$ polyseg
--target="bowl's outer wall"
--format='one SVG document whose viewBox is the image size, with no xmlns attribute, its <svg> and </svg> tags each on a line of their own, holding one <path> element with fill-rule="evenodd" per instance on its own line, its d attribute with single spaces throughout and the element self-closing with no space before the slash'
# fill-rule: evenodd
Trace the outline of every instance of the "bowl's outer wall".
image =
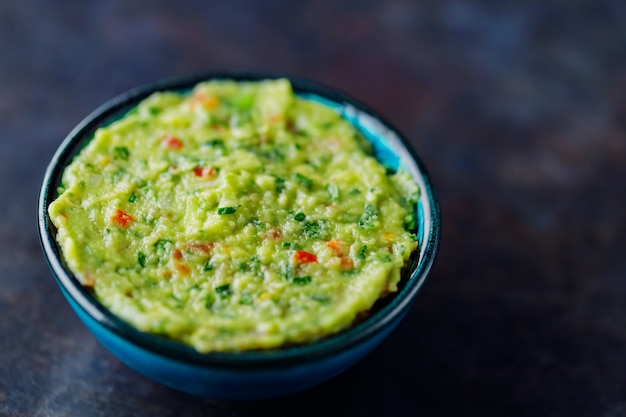
<svg viewBox="0 0 626 417">
<path fill-rule="evenodd" d="M 84 311 L 60 285 L 63 294 L 80 319 L 101 343 L 112 353 L 131 368 L 149 378 L 175 389 L 196 395 L 214 399 L 249 400 L 274 397 L 291 393 L 310 387 L 327 380 L 346 370 L 366 355 L 383 341 L 406 315 L 407 309 L 399 315 L 381 332 L 366 341 L 336 355 L 304 363 L 297 366 L 252 370 L 234 370 L 203 367 L 178 361 L 155 353 L 129 342 L 110 331 Z"/>
</svg>

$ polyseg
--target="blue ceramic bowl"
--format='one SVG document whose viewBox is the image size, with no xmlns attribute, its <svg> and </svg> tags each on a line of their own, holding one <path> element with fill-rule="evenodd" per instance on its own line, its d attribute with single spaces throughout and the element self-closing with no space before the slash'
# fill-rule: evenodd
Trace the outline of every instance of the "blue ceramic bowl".
<svg viewBox="0 0 626 417">
<path fill-rule="evenodd" d="M 363 357 L 387 337 L 409 310 L 435 259 L 440 235 L 440 213 L 434 189 L 423 165 L 400 134 L 376 113 L 357 101 L 341 93 L 306 80 L 290 77 L 294 90 L 301 97 L 317 101 L 334 109 L 355 126 L 372 143 L 379 161 L 391 169 L 404 167 L 421 187 L 421 195 L 416 208 L 419 248 L 404 273 L 400 291 L 375 308 L 367 319 L 342 332 L 314 343 L 278 349 L 237 353 L 199 353 L 192 348 L 158 336 L 141 332 L 112 314 L 79 283 L 67 266 L 55 238 L 56 231 L 48 215 L 48 206 L 54 200 L 64 169 L 91 138 L 95 130 L 119 118 L 152 93 L 165 90 L 187 91 L 199 82 L 211 79 L 228 79 L 248 81 L 285 77 L 273 74 L 220 73 L 179 78 L 132 90 L 104 104 L 85 119 L 68 135 L 54 155 L 46 171 L 39 197 L 38 210 L 39 233 L 45 256 L 66 299 L 79 317 L 100 342 L 124 363 L 149 378 L 176 389 L 209 398 L 240 399 L 263 398 L 291 393 L 320 383 L 344 371 Z"/>
</svg>

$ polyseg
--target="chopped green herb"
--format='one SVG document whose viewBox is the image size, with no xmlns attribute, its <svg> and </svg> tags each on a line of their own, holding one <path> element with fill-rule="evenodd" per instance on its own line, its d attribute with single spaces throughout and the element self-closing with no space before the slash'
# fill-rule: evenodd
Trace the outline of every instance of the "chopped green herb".
<svg viewBox="0 0 626 417">
<path fill-rule="evenodd" d="M 215 300 L 214 297 L 210 294 L 208 294 L 205 299 L 205 308 L 209 310 L 211 310 Z"/>
<path fill-rule="evenodd" d="M 249 294 L 245 293 L 243 293 L 240 298 L 239 303 L 243 305 L 250 305 L 253 303 L 253 299 L 252 298 Z"/>
<path fill-rule="evenodd" d="M 313 187 L 313 180 L 297 172 L 296 172 L 294 176 L 295 179 L 298 183 L 307 188 L 310 189 Z"/>
<path fill-rule="evenodd" d="M 128 148 L 121 146 L 117 147 L 114 147 L 113 152 L 114 157 L 117 158 L 124 160 L 128 160 L 130 154 Z"/>
<path fill-rule="evenodd" d="M 275 148 L 270 148 L 270 149 L 262 153 L 262 156 L 269 160 L 270 161 L 277 162 L 284 161 L 285 157 L 284 154 L 277 149 Z"/>
<path fill-rule="evenodd" d="M 328 193 L 331 200 L 332 201 L 337 201 L 339 198 L 339 191 L 338 187 L 334 184 L 327 184 L 326 189 Z"/>
<path fill-rule="evenodd" d="M 357 254 L 357 258 L 363 260 L 365 259 L 367 250 L 367 245 L 362 245 Z"/>
<path fill-rule="evenodd" d="M 221 297 L 219 298 L 224 298 L 228 297 L 232 294 L 232 290 L 230 284 L 224 284 L 215 288 L 215 292 Z"/>
<path fill-rule="evenodd" d="M 183 301 L 179 298 L 172 294 L 172 295 L 168 296 L 170 297 L 168 298 L 174 302 L 169 304 L 173 306 L 173 307 L 178 308 L 182 307 L 183 303 Z"/>
<path fill-rule="evenodd" d="M 302 246 L 297 243 L 293 243 L 291 246 L 291 248 L 295 250 L 299 250 L 302 249 Z"/>
<path fill-rule="evenodd" d="M 111 229 L 109 228 L 107 228 L 105 229 L 106 233 L 110 233 L 111 231 Z"/>
<path fill-rule="evenodd" d="M 209 259 L 205 264 L 203 270 L 206 272 L 213 270 L 214 266 L 211 263 Z"/>
<path fill-rule="evenodd" d="M 405 218 L 405 221 L 404 226 L 406 231 L 411 231 L 415 230 L 416 226 L 416 220 L 414 215 L 411 211 Z"/>
<path fill-rule="evenodd" d="M 400 255 L 404 255 L 405 251 L 405 248 L 403 244 L 397 243 L 393 245 L 394 254 L 395 253 L 399 253 Z"/>
<path fill-rule="evenodd" d="M 132 192 L 128 199 L 128 200 L 130 203 L 134 203 L 135 202 L 137 197 L 135 193 L 133 192 Z"/>
<path fill-rule="evenodd" d="M 283 242 L 282 246 L 284 247 L 282 248 L 289 248 L 291 247 L 291 243 L 289 242 Z"/>
<path fill-rule="evenodd" d="M 251 222 L 256 228 L 265 230 L 264 229 L 266 228 L 266 224 L 258 219 L 259 218 L 253 218 L 251 221 Z"/>
<path fill-rule="evenodd" d="M 276 177 L 276 183 L 275 181 L 276 187 L 276 192 L 278 193 L 282 192 L 285 188 L 285 179 L 280 177 Z"/>
<path fill-rule="evenodd" d="M 373 223 L 378 217 L 378 210 L 375 205 L 367 203 L 365 207 L 365 210 L 363 215 L 359 221 L 359 226 L 367 229 L 371 229 L 374 227 Z"/>
<path fill-rule="evenodd" d="M 299 222 L 304 220 L 306 217 L 305 213 L 299 212 L 294 216 L 294 220 L 299 221 Z"/>
<path fill-rule="evenodd" d="M 311 282 L 311 277 L 309 276 L 304 276 L 302 277 L 293 277 L 292 279 L 292 283 L 299 285 L 305 285 Z"/>
<path fill-rule="evenodd" d="M 223 139 L 219 138 L 215 138 L 208 141 L 204 142 L 204 144 L 209 146 L 216 147 L 224 147 L 225 145 Z"/>
<path fill-rule="evenodd" d="M 257 256 L 255 255 L 250 258 L 250 260 L 249 264 L 251 270 L 258 273 L 260 270 L 260 264 L 261 266 L 260 258 Z"/>
<path fill-rule="evenodd" d="M 356 195 L 361 194 L 361 191 L 360 190 L 355 188 L 355 189 L 350 190 L 349 195 Z"/>
<path fill-rule="evenodd" d="M 138 264 L 142 267 L 145 267 L 146 263 L 146 259 L 145 255 L 141 252 L 138 252 L 137 257 Z"/>
<path fill-rule="evenodd" d="M 164 250 L 167 248 L 168 244 L 171 244 L 172 242 L 171 240 L 165 239 L 159 239 L 154 245 L 156 249 L 160 250 Z"/>
<path fill-rule="evenodd" d="M 227 207 L 222 207 L 218 208 L 217 214 L 220 215 L 227 215 L 235 213 L 236 211 L 240 206 L 229 206 Z"/>
<path fill-rule="evenodd" d="M 310 296 L 311 298 L 312 299 L 320 303 L 325 304 L 329 303 L 331 300 L 331 298 L 327 296 L 321 295 L 317 295 L 315 294 Z"/>
<path fill-rule="evenodd" d="M 320 223 L 316 221 L 311 221 L 313 222 L 306 222 L 304 225 L 304 232 L 306 236 L 306 237 L 310 238 L 317 237 L 320 235 L 321 229 Z"/>
</svg>

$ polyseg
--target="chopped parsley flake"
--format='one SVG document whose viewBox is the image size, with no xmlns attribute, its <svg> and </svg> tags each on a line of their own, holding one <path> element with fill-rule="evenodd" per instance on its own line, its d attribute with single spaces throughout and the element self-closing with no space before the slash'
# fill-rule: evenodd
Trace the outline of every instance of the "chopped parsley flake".
<svg viewBox="0 0 626 417">
<path fill-rule="evenodd" d="M 298 172 L 296 172 L 294 176 L 295 180 L 301 185 L 309 189 L 313 188 L 314 183 L 312 179 L 307 177 L 303 175 Z"/>
<path fill-rule="evenodd" d="M 312 279 L 311 276 L 304 276 L 300 277 L 293 277 L 291 282 L 297 285 L 305 285 L 311 282 Z"/>
<path fill-rule="evenodd" d="M 239 207 L 240 206 L 229 206 L 227 207 L 222 207 L 218 208 L 217 214 L 220 215 L 227 215 L 235 213 Z"/>
<path fill-rule="evenodd" d="M 127 147 L 119 146 L 118 147 L 114 147 L 113 152 L 114 157 L 120 159 L 124 160 L 128 160 L 130 155 L 129 151 Z"/>
</svg>

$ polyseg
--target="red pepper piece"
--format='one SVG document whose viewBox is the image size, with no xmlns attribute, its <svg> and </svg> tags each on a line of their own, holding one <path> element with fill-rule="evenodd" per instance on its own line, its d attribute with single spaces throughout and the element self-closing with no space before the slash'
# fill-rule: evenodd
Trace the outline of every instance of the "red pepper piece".
<svg viewBox="0 0 626 417">
<path fill-rule="evenodd" d="M 317 257 L 316 255 L 302 250 L 297 250 L 299 251 L 296 251 L 293 258 L 295 262 L 302 263 L 310 263 L 317 262 Z"/>
<path fill-rule="evenodd" d="M 164 138 L 164 143 L 168 148 L 178 150 L 176 149 L 180 149 L 184 146 L 182 141 L 177 138 L 172 136 L 169 136 Z"/>
<path fill-rule="evenodd" d="M 214 176 L 215 172 L 216 172 L 215 168 L 211 166 L 212 167 L 195 167 L 193 171 L 196 176 L 200 177 L 204 177 L 208 178 Z"/>
<path fill-rule="evenodd" d="M 129 214 L 118 208 L 115 212 L 111 218 L 111 221 L 117 225 L 123 228 L 128 228 L 132 223 L 135 219 Z"/>
</svg>

